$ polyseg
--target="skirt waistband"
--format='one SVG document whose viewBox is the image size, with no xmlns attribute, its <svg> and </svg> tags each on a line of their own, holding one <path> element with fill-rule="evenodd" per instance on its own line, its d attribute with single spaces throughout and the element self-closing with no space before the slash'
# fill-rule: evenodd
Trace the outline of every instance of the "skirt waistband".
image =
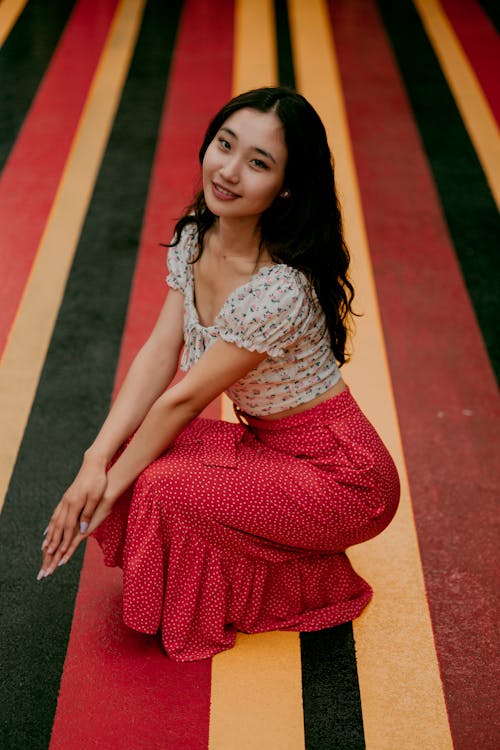
<svg viewBox="0 0 500 750">
<path fill-rule="evenodd" d="M 233 408 L 240 423 L 246 424 L 254 429 L 272 431 L 306 426 L 311 423 L 323 423 L 331 419 L 338 419 L 343 417 L 354 408 L 358 410 L 359 408 L 347 385 L 343 391 L 329 399 L 301 412 L 272 420 L 263 419 L 244 412 L 234 403 Z"/>
</svg>

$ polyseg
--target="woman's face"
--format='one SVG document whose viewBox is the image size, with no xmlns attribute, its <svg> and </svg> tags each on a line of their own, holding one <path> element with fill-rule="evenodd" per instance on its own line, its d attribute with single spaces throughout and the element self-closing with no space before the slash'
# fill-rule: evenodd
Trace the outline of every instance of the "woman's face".
<svg viewBox="0 0 500 750">
<path fill-rule="evenodd" d="M 227 219 L 244 219 L 255 218 L 256 223 L 264 211 L 268 208 L 283 189 L 287 154 L 282 124 L 277 115 L 272 112 L 265 113 L 249 108 L 244 108 L 232 114 L 223 124 L 213 140 L 208 147 L 203 160 L 203 187 L 206 204 L 214 215 Z"/>
</svg>

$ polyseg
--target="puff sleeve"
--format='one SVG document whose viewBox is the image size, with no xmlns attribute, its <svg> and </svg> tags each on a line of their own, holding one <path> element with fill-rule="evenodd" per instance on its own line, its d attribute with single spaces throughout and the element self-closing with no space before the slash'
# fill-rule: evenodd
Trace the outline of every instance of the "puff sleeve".
<svg viewBox="0 0 500 750">
<path fill-rule="evenodd" d="M 228 299 L 216 319 L 217 334 L 224 340 L 252 351 L 265 352 L 272 358 L 282 357 L 307 330 L 311 316 L 311 298 L 305 277 L 298 271 L 288 266 L 279 265 L 264 270 L 269 273 L 259 276 Z"/>
<path fill-rule="evenodd" d="M 196 235 L 195 224 L 187 225 L 182 231 L 179 241 L 176 245 L 169 247 L 167 258 L 168 273 L 166 280 L 169 287 L 184 293 L 187 281 L 187 265 L 193 256 L 196 249 Z"/>
</svg>

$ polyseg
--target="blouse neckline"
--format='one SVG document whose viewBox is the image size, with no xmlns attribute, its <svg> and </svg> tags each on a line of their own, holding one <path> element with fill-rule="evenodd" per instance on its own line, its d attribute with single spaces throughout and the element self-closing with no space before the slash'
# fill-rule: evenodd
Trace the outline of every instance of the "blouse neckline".
<svg viewBox="0 0 500 750">
<path fill-rule="evenodd" d="M 204 330 L 210 331 L 217 328 L 217 321 L 232 298 L 238 293 L 246 287 L 250 285 L 264 272 L 270 272 L 274 269 L 285 264 L 276 264 L 263 266 L 254 273 L 248 281 L 238 286 L 227 296 L 216 315 L 213 324 L 209 325 L 204 325 L 201 323 L 195 300 L 195 290 L 194 271 L 192 262 L 187 264 L 188 269 L 189 295 L 188 299 L 190 304 L 191 313 L 197 326 Z"/>
</svg>

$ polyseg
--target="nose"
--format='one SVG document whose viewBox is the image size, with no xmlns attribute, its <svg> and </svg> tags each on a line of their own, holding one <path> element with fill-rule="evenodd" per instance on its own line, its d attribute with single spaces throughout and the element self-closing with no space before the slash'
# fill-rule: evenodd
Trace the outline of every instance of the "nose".
<svg viewBox="0 0 500 750">
<path fill-rule="evenodd" d="M 239 182 L 239 174 L 240 168 L 239 161 L 238 157 L 234 156 L 228 156 L 219 170 L 221 177 L 226 181 L 235 184 Z"/>
</svg>

